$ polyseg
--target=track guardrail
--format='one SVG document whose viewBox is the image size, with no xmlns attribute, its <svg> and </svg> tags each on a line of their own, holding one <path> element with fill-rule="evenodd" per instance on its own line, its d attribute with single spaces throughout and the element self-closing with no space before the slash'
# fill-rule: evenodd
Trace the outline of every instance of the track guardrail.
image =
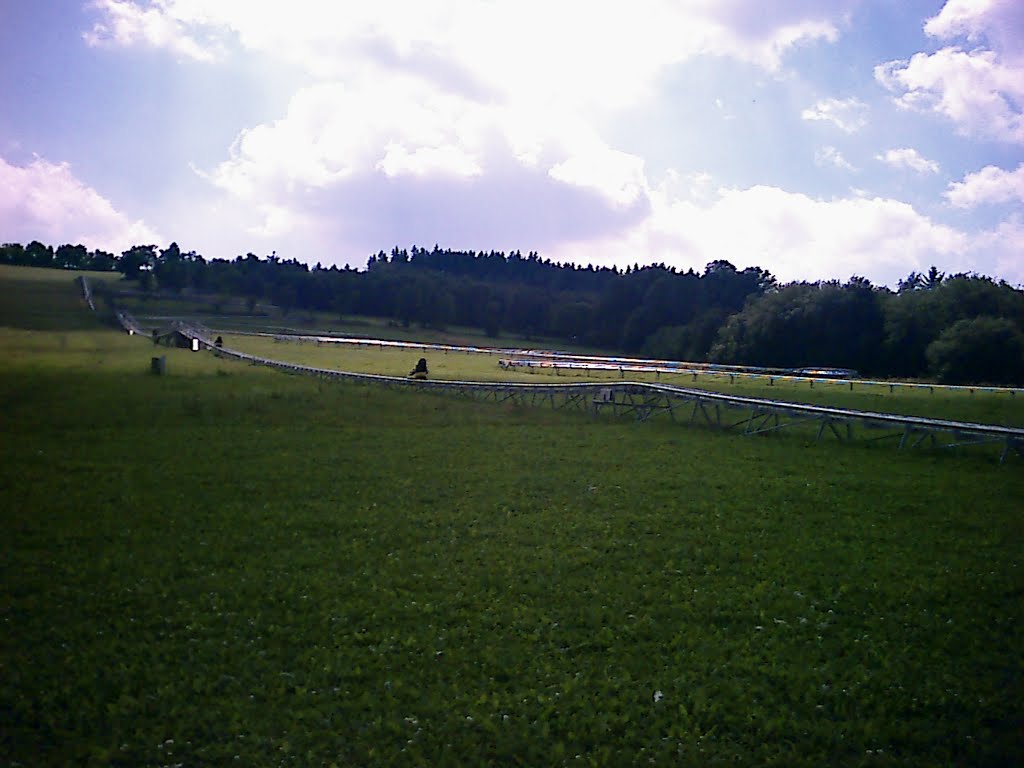
<svg viewBox="0 0 1024 768">
<path fill-rule="evenodd" d="M 1024 429 L 1020 428 L 831 407 L 733 395 L 664 384 L 624 381 L 620 382 L 546 383 L 423 380 L 374 374 L 347 372 L 278 361 L 216 345 L 209 331 L 178 320 L 173 328 L 218 355 L 291 373 L 391 387 L 414 387 L 420 390 L 452 393 L 473 398 L 526 405 L 581 409 L 596 414 L 607 412 L 617 416 L 631 416 L 640 422 L 658 416 L 754 435 L 766 434 L 801 425 L 817 425 L 815 441 L 831 436 L 841 441 L 893 439 L 899 449 L 922 447 L 949 448 L 995 444 L 1003 446 L 998 459 L 1002 465 L 1011 455 L 1024 456 Z M 118 312 L 118 318 L 127 331 L 142 334 L 139 324 L 126 312 Z"/>
<path fill-rule="evenodd" d="M 789 369 L 623 357 L 608 357 L 541 350 L 456 345 L 296 333 L 271 333 L 228 329 L 225 333 L 272 338 L 279 341 L 312 342 L 320 344 L 339 344 L 355 346 L 498 355 L 503 366 L 547 370 L 614 371 L 624 378 L 626 373 L 649 373 L 691 376 L 695 382 L 700 375 L 718 378 L 765 380 L 771 385 L 780 382 L 808 383 L 812 388 L 817 384 L 837 386 L 844 385 L 853 390 L 855 386 L 881 388 L 918 390 L 1005 393 L 1012 397 L 1024 394 L 1024 388 L 971 385 L 953 385 L 924 382 L 887 381 L 852 377 L 837 377 L 794 372 Z"/>
</svg>

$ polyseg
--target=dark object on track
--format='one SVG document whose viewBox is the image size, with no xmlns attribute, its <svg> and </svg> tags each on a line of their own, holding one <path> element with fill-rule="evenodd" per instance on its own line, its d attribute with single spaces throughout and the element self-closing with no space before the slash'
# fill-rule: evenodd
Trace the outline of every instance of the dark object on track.
<svg viewBox="0 0 1024 768">
<path fill-rule="evenodd" d="M 426 358 L 420 358 L 415 368 L 409 373 L 409 377 L 420 380 L 425 380 L 428 374 Z"/>
</svg>

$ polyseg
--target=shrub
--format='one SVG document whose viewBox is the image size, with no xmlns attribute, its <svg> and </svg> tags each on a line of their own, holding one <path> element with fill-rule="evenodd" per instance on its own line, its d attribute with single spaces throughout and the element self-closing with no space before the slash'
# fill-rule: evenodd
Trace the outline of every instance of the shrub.
<svg viewBox="0 0 1024 768">
<path fill-rule="evenodd" d="M 1011 321 L 1004 318 L 979 317 L 958 321 L 944 330 L 926 349 L 926 356 L 931 374 L 941 382 L 965 384 L 977 383 L 1005 384 L 1010 385 L 1024 383 L 1024 332 Z"/>
</svg>

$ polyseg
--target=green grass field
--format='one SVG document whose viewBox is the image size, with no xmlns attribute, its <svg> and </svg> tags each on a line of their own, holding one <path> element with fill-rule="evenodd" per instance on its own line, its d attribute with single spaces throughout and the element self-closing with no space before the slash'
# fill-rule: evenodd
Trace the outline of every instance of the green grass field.
<svg viewBox="0 0 1024 768">
<path fill-rule="evenodd" d="M 4 534 L 0 548 L 0 761 L 8 765 L 550 765 L 1005 766 L 1023 754 L 1024 475 L 1017 460 L 1002 467 L 970 456 L 884 450 L 792 439 L 755 439 L 655 422 L 638 425 L 565 412 L 512 408 L 433 395 L 322 382 L 179 350 L 168 350 L 168 375 L 148 374 L 152 344 L 89 324 L 67 275 L 60 272 L 27 313 L 51 318 L 52 330 L 26 329 L 8 302 L 26 290 L 23 279 L 0 272 L 5 327 L 0 332 L 0 503 Z"/>
</svg>

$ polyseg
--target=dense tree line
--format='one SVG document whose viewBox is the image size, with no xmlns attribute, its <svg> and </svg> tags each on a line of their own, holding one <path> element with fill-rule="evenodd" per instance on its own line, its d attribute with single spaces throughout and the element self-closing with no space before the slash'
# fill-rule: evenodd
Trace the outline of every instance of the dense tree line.
<svg viewBox="0 0 1024 768">
<path fill-rule="evenodd" d="M 285 312 L 299 310 L 388 317 L 401 324 L 438 328 L 454 325 L 480 328 L 495 339 L 505 332 L 528 336 L 543 336 L 651 357 L 789 368 L 816 366 L 851 368 L 868 375 L 910 378 L 931 377 L 945 382 L 1024 384 L 1024 292 L 998 280 L 972 274 L 945 275 L 934 268 L 924 274 L 912 273 L 893 291 L 856 276 L 847 281 L 779 283 L 762 268 L 738 269 L 726 260 L 711 261 L 702 272 L 674 270 L 663 265 L 618 269 L 555 263 L 536 254 L 398 248 L 370 256 L 365 269 L 310 266 L 297 261 L 253 255 L 209 260 L 172 242 L 165 250 L 152 245 L 137 245 L 118 255 L 67 245 L 54 248 L 36 243 L 0 245 L 0 263 L 59 268 L 118 271 L 143 290 L 192 295 L 245 296 L 251 310 L 259 303 L 271 302 Z"/>
<path fill-rule="evenodd" d="M 718 362 L 791 367 L 806 366 L 811 360 L 838 367 L 852 368 L 870 375 L 903 378 L 930 377 L 949 383 L 1024 383 L 1024 292 L 990 278 L 963 274 L 946 277 L 933 268 L 926 278 L 912 274 L 895 292 L 875 287 L 860 277 L 844 283 L 793 283 L 756 298 L 722 325 L 708 354 Z"/>
</svg>

